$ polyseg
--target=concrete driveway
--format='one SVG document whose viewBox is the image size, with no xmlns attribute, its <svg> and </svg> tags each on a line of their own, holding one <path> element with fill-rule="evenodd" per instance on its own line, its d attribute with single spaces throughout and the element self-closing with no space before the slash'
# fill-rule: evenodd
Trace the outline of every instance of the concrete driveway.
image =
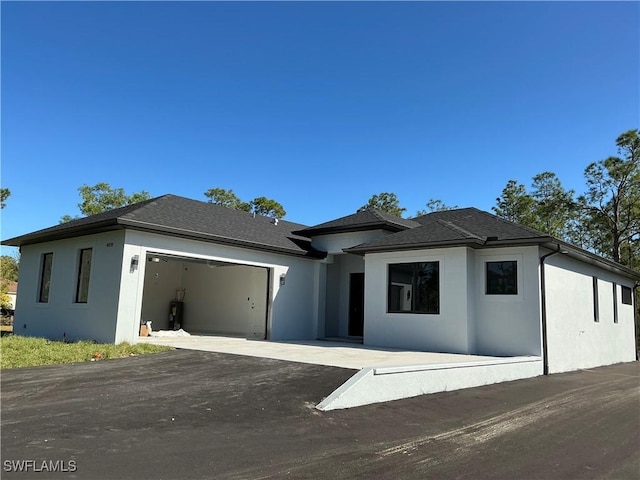
<svg viewBox="0 0 640 480">
<path fill-rule="evenodd" d="M 638 414 L 640 398 L 640 377 L 637 363 L 530 379 L 343 410 L 321 413 L 312 406 L 352 375 L 352 370 L 275 360 L 207 352 L 179 350 L 160 354 L 91 363 L 3 371 L 1 381 L 3 478 L 155 479 L 336 478 L 587 479 L 591 478 L 636 479 L 640 470 L 640 429 Z M 75 472 L 12 472 L 21 460 L 30 460 L 40 469 L 43 461 L 68 467 L 72 460 Z"/>
<path fill-rule="evenodd" d="M 542 374 L 542 358 L 533 356 L 501 357 L 430 352 L 380 347 L 373 347 L 355 343 L 322 340 L 290 341 L 272 341 L 256 340 L 239 337 L 192 335 L 169 331 L 154 333 L 163 336 L 141 337 L 137 341 L 177 348 L 233 354 L 354 369 L 359 371 L 317 406 L 322 411 L 360 406 L 432 393 L 442 392 L 534 377 Z"/>
<path fill-rule="evenodd" d="M 205 335 L 191 335 L 175 337 L 140 337 L 137 342 L 168 346 L 176 348 L 243 355 L 353 369 L 374 366 L 397 366 L 423 364 L 437 364 L 464 363 L 495 360 L 499 357 L 416 351 L 402 349 L 379 347 L 371 347 L 355 343 L 320 340 L 294 341 L 274 341 L 254 340 L 240 337 Z"/>
</svg>

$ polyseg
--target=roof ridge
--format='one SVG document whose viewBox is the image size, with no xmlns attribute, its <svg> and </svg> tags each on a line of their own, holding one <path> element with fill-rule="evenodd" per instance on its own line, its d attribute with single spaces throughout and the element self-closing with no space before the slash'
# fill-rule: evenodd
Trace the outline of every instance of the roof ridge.
<svg viewBox="0 0 640 480">
<path fill-rule="evenodd" d="M 382 216 L 380 211 L 374 208 L 367 208 L 369 209 L 364 209 L 374 215 L 378 220 L 385 221 L 386 223 L 387 219 Z"/>
<path fill-rule="evenodd" d="M 367 210 L 371 211 L 376 217 L 379 220 L 388 223 L 393 223 L 398 225 L 407 226 L 406 223 L 416 223 L 418 227 L 420 223 L 411 218 L 404 218 L 395 214 L 381 210 L 373 208 Z M 410 228 L 415 228 L 414 226 Z"/>
<path fill-rule="evenodd" d="M 468 237 L 477 239 L 485 241 L 487 237 L 482 237 L 470 231 L 463 228 L 451 221 L 442 220 L 442 219 L 435 220 L 440 224 L 458 233 L 460 233 Z"/>
<path fill-rule="evenodd" d="M 127 205 L 123 207 L 118 207 L 121 208 L 130 207 L 131 210 L 125 213 L 121 216 L 117 214 L 117 218 L 123 218 L 128 216 L 151 205 L 157 204 L 157 201 L 174 196 L 170 194 L 165 194 L 160 196 L 152 198 L 131 204 Z"/>
<path fill-rule="evenodd" d="M 557 239 L 556 237 L 533 228 L 504 218 L 486 211 L 481 210 L 474 207 L 468 207 L 475 210 L 484 215 L 506 224 L 510 225 L 514 225 L 530 232 L 536 234 L 536 236 L 542 236 Z"/>
<path fill-rule="evenodd" d="M 212 208 L 235 212 L 239 215 L 245 214 L 249 216 L 258 217 L 267 219 L 273 223 L 274 217 L 270 217 L 266 215 L 256 214 L 226 206 L 217 204 L 204 200 L 200 200 L 173 194 L 165 194 L 158 197 L 155 197 L 146 201 L 147 202 L 145 206 L 150 205 L 156 201 L 162 200 L 168 198 L 175 198 L 203 205 Z M 307 225 L 298 222 L 287 220 L 283 218 L 277 218 L 278 222 L 306 228 Z M 133 211 L 125 214 L 134 213 Z"/>
<path fill-rule="evenodd" d="M 474 211 L 501 223 L 512 226 L 515 226 L 534 234 L 539 237 L 544 237 L 557 238 L 545 233 L 535 229 L 513 221 L 509 220 L 476 207 L 462 207 L 464 208 L 452 209 L 444 211 L 431 212 L 419 217 L 414 218 L 421 218 L 428 217 L 435 214 L 439 214 L 457 211 L 462 211 L 466 210 L 470 211 Z"/>
<path fill-rule="evenodd" d="M 452 208 L 444 210 L 437 210 L 428 212 L 421 215 L 418 215 L 414 217 L 409 218 L 408 220 L 417 221 L 417 219 L 422 218 L 433 216 L 436 216 L 440 214 L 445 214 L 451 212 L 461 211 L 468 210 L 476 210 L 481 211 L 474 207 L 460 207 L 458 208 Z"/>
</svg>

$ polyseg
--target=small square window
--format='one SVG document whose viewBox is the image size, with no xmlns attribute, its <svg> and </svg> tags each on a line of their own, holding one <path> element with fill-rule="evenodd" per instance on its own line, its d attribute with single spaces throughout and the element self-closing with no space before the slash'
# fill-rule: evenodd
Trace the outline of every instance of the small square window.
<svg viewBox="0 0 640 480">
<path fill-rule="evenodd" d="M 498 261 L 496 262 L 486 262 L 486 294 L 491 295 L 517 295 L 518 291 L 517 284 L 517 261 Z"/>
<path fill-rule="evenodd" d="M 631 305 L 632 305 L 632 289 L 628 287 L 624 286 L 621 286 L 622 302 L 622 304 Z"/>
</svg>

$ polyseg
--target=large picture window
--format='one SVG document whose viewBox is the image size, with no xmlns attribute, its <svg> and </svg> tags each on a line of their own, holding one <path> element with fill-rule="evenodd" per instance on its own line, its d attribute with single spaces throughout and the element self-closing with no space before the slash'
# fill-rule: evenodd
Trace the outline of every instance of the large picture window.
<svg viewBox="0 0 640 480">
<path fill-rule="evenodd" d="M 89 284 L 92 258 L 92 249 L 90 248 L 80 250 L 80 251 L 76 296 L 75 303 L 87 303 L 88 299 Z"/>
<path fill-rule="evenodd" d="M 53 253 L 49 252 L 42 255 L 41 264 L 41 272 L 38 296 L 38 303 L 48 303 L 49 299 L 50 286 L 51 280 L 52 269 L 53 259 Z"/>
<path fill-rule="evenodd" d="M 517 276 L 517 261 L 495 261 L 493 262 L 486 262 L 486 294 L 491 295 L 518 295 Z"/>
<path fill-rule="evenodd" d="M 392 313 L 406 313 L 439 314 L 439 262 L 433 262 L 388 264 L 388 301 L 387 312 Z"/>
</svg>

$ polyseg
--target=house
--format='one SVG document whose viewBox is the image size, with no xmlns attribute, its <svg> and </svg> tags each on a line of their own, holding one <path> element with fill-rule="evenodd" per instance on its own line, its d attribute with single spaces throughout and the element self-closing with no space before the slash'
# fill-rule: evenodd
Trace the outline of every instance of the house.
<svg viewBox="0 0 640 480">
<path fill-rule="evenodd" d="M 107 342 L 136 341 L 141 322 L 152 321 L 153 329 L 183 328 L 191 333 L 233 335 L 272 340 L 334 338 L 358 339 L 366 345 L 443 352 L 509 357 L 522 356 L 541 357 L 544 374 L 636 360 L 633 290 L 640 273 L 556 239 L 474 208 L 437 212 L 409 220 L 369 209 L 312 227 L 251 214 L 177 196 L 167 195 L 13 238 L 2 244 L 21 247 L 20 294 L 13 328 L 17 333 L 55 338 L 88 338 Z"/>
<path fill-rule="evenodd" d="M 8 282 L 7 287 L 7 294 L 9 302 L 8 306 L 11 310 L 15 309 L 17 294 L 18 287 L 18 283 L 16 282 Z"/>
</svg>

